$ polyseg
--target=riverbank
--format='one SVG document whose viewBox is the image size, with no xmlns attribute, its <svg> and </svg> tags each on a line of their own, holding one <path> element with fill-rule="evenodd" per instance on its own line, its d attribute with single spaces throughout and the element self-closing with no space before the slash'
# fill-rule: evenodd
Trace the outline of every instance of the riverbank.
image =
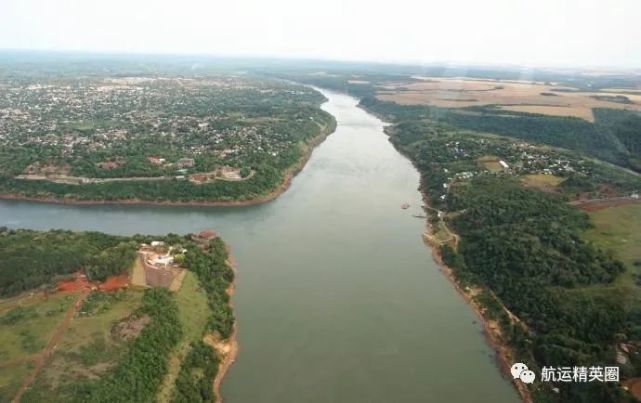
<svg viewBox="0 0 641 403">
<path fill-rule="evenodd" d="M 237 337 L 237 320 L 234 320 L 232 335 L 226 340 L 218 340 L 213 336 L 210 335 L 205 337 L 205 342 L 217 350 L 218 354 L 222 356 L 216 375 L 213 381 L 213 387 L 216 397 L 216 403 L 223 403 L 221 391 L 221 386 L 225 376 L 231 366 L 235 361 L 238 355 L 239 349 L 239 345 Z M 226 262 L 232 269 L 234 273 L 235 278 L 238 272 L 236 261 L 229 252 L 229 248 L 227 245 L 228 259 Z M 226 291 L 230 298 L 229 304 L 233 311 L 233 307 L 232 298 L 235 292 L 235 279 L 229 286 Z"/>
<path fill-rule="evenodd" d="M 272 201 L 289 189 L 294 178 L 305 166 L 309 160 L 315 148 L 319 145 L 331 134 L 335 131 L 336 126 L 335 124 L 329 127 L 321 129 L 321 134 L 313 138 L 309 141 L 301 146 L 302 156 L 298 162 L 284 171 L 284 178 L 281 184 L 268 193 L 263 195 L 247 199 L 231 200 L 221 200 L 201 201 L 197 200 L 185 201 L 155 201 L 136 198 L 128 199 L 106 200 L 87 200 L 72 198 L 62 198 L 50 196 L 35 197 L 12 193 L 8 193 L 0 194 L 0 200 L 14 200 L 65 205 L 129 205 L 152 206 L 183 207 L 236 207 L 256 205 L 266 203 Z"/>
<path fill-rule="evenodd" d="M 524 403 L 533 403 L 531 392 L 523 383 L 513 380 L 510 369 L 515 360 L 513 351 L 510 345 L 504 341 L 500 325 L 497 321 L 489 318 L 485 313 L 488 309 L 474 298 L 483 290 L 479 287 L 473 288 L 462 286 L 457 279 L 453 269 L 444 263 L 440 251 L 442 244 L 438 241 L 431 224 L 426 219 L 426 229 L 423 235 L 423 239 L 432 252 L 432 256 L 440 270 L 479 319 L 483 327 L 483 332 L 487 343 L 494 351 L 497 364 L 501 373 L 509 379 Z M 385 117 L 377 114 L 359 103 L 358 107 L 375 116 L 386 124 L 383 132 L 391 138 L 390 130 L 392 123 L 385 121 Z M 419 186 L 425 209 L 432 209 L 429 205 L 429 199 L 424 190 L 423 178 Z M 394 149 L 410 161 L 414 169 L 421 173 L 412 158 L 390 141 Z M 447 228 L 453 239 L 455 246 L 458 245 L 459 235 Z M 514 316 L 510 313 L 510 317 Z"/>
<path fill-rule="evenodd" d="M 514 353 L 510 345 L 504 341 L 499 321 L 490 318 L 484 313 L 488 310 L 474 297 L 482 291 L 481 287 L 463 287 L 458 281 L 453 269 L 444 263 L 440 251 L 440 245 L 435 239 L 431 225 L 428 224 L 423 237 L 425 241 L 432 250 L 432 256 L 434 260 L 439 266 L 441 271 L 458 293 L 471 308 L 480 321 L 486 341 L 491 348 L 495 351 L 496 362 L 501 372 L 510 379 L 521 398 L 524 403 L 534 403 L 529 389 L 522 383 L 517 380 L 512 380 L 510 370 L 513 363 L 516 362 Z"/>
</svg>

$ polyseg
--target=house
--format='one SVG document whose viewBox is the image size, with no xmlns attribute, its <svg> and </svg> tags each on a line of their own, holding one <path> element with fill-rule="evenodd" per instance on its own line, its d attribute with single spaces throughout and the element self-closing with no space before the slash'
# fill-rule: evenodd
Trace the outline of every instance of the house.
<svg viewBox="0 0 641 403">
<path fill-rule="evenodd" d="M 505 169 L 508 169 L 509 167 L 509 166 L 505 161 L 501 160 L 499 160 L 499 164 Z"/>
</svg>

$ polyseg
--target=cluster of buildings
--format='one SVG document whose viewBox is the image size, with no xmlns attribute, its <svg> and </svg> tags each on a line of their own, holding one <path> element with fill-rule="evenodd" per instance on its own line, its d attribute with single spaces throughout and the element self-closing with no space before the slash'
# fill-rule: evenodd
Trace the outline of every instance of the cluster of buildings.
<svg viewBox="0 0 641 403">
<path fill-rule="evenodd" d="M 162 241 L 153 241 L 149 244 L 141 244 L 137 254 L 144 274 L 141 279 L 134 279 L 132 283 L 139 286 L 162 287 L 173 289 L 179 289 L 185 269 L 181 265 L 187 250 L 179 246 L 167 245 Z M 218 237 L 217 232 L 210 230 L 204 230 L 197 234 L 192 235 L 192 240 L 204 247 L 212 240 Z"/>
<path fill-rule="evenodd" d="M 69 80 L 26 85 L 21 82 L 3 82 L 3 96 L 0 100 L 0 141 L 2 145 L 25 149 L 48 149 L 48 163 L 55 164 L 64 160 L 74 166 L 86 160 L 88 155 L 98 152 L 107 156 L 107 162 L 122 155 L 122 148 L 143 149 L 153 143 L 153 155 L 144 156 L 151 167 L 163 167 L 170 163 L 178 170 L 194 168 L 194 157 L 203 156 L 220 161 L 221 165 L 243 166 L 247 159 L 276 157 L 297 143 L 279 132 L 277 126 L 280 120 L 257 107 L 256 111 L 242 112 L 262 95 L 269 96 L 280 95 L 285 89 L 265 87 L 264 83 L 229 77 L 201 79 L 124 77 L 116 78 Z M 104 166 L 96 164 L 100 177 L 100 169 L 111 169 L 110 163 Z"/>
</svg>

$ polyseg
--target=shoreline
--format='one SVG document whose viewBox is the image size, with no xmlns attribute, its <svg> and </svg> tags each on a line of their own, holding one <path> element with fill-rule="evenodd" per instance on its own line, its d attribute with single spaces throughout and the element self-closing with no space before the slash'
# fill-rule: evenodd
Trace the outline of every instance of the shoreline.
<svg viewBox="0 0 641 403">
<path fill-rule="evenodd" d="M 522 401 L 525 403 L 533 403 L 531 392 L 523 383 L 517 382 L 510 377 L 510 369 L 513 362 L 514 362 L 512 348 L 501 339 L 502 335 L 498 321 L 487 318 L 484 314 L 486 308 L 474 299 L 475 294 L 473 289 L 464 289 L 456 278 L 454 270 L 443 262 L 439 249 L 439 245 L 435 242 L 432 235 L 431 225 L 428 222 L 426 231 L 423 235 L 423 240 L 430 246 L 432 253 L 432 257 L 439 267 L 439 269 L 478 318 L 482 326 L 484 336 L 487 344 L 494 350 L 496 363 L 501 374 L 507 376 L 509 381 L 513 385 Z"/>
<path fill-rule="evenodd" d="M 334 125 L 322 130 L 321 134 L 313 138 L 302 146 L 302 151 L 303 155 L 297 163 L 284 171 L 284 180 L 276 187 L 266 194 L 247 199 L 229 200 L 219 200 L 201 201 L 197 200 L 185 201 L 154 201 L 135 198 L 129 199 L 107 200 L 101 200 L 66 198 L 51 196 L 42 197 L 32 196 L 27 196 L 14 193 L 4 193 L 0 194 L 0 200 L 10 200 L 65 205 L 118 205 L 178 207 L 242 207 L 262 204 L 272 201 L 289 189 L 296 175 L 302 171 L 312 155 L 314 150 L 327 139 L 328 136 L 335 132 L 336 126 Z"/>
<path fill-rule="evenodd" d="M 534 403 L 530 390 L 523 384 L 512 379 L 510 369 L 513 362 L 513 354 L 512 349 L 508 344 L 501 340 L 501 331 L 498 323 L 484 316 L 485 307 L 481 304 L 474 300 L 474 293 L 472 289 L 467 290 L 463 288 L 456 278 L 454 270 L 443 262 L 439 249 L 440 245 L 435 241 L 432 226 L 427 218 L 425 221 L 426 230 L 422 235 L 423 240 L 431 250 L 433 259 L 443 274 L 452 285 L 456 291 L 479 319 L 482 326 L 484 336 L 487 344 L 494 350 L 496 363 L 501 374 L 507 377 L 507 378 L 516 390 L 519 396 L 524 403 Z M 358 107 L 382 121 L 385 125 L 383 131 L 388 137 L 388 139 L 396 151 L 408 159 L 416 170 L 420 173 L 414 161 L 395 145 L 390 140 L 391 136 L 386 127 L 391 127 L 392 123 L 388 122 L 383 118 L 359 103 Z M 428 196 L 423 189 L 423 179 L 421 177 L 418 189 L 425 207 L 430 208 Z M 452 232 L 455 237 L 459 237 L 456 233 Z"/>
<path fill-rule="evenodd" d="M 237 336 L 238 332 L 237 327 L 237 320 L 234 316 L 234 321 L 232 333 L 228 339 L 220 343 L 221 347 L 228 348 L 228 351 L 225 355 L 218 351 L 219 354 L 223 356 L 218 366 L 218 370 L 213 380 L 213 388 L 216 398 L 216 403 L 222 403 L 223 401 L 221 390 L 221 386 L 225 376 L 237 358 L 239 351 L 239 344 Z M 234 280 L 229 286 L 226 291 L 230 298 L 229 305 L 233 310 L 234 306 L 232 301 L 232 297 L 235 292 L 235 285 L 237 273 L 238 273 L 237 264 L 230 252 L 230 248 L 226 245 L 228 256 L 226 263 L 231 267 L 234 273 Z"/>
</svg>

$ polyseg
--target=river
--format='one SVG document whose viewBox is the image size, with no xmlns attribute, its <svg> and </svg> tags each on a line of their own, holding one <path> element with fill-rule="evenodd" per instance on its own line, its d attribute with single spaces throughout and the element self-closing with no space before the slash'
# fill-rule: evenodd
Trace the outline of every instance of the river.
<svg viewBox="0 0 641 403">
<path fill-rule="evenodd" d="M 379 402 L 519 402 L 515 389 L 500 374 L 494 362 L 493 351 L 486 344 L 476 317 L 440 271 L 420 238 L 426 222 L 411 215 L 422 214 L 418 171 L 390 145 L 380 120 L 358 108 L 355 98 L 323 90 L 329 101 L 322 107 L 337 118 L 337 131 L 315 150 L 308 164 L 294 180 L 290 189 L 273 202 L 255 206 L 222 208 L 185 208 L 130 206 L 67 206 L 15 201 L 0 201 L 0 224 L 15 228 L 93 230 L 117 234 L 149 233 L 154 234 L 195 232 L 207 228 L 216 229 L 229 244 L 239 266 L 234 304 L 238 321 L 240 354 L 223 383 L 222 392 L 226 403 Z M 412 206 L 405 211 L 399 207 L 405 201 Z"/>
</svg>

